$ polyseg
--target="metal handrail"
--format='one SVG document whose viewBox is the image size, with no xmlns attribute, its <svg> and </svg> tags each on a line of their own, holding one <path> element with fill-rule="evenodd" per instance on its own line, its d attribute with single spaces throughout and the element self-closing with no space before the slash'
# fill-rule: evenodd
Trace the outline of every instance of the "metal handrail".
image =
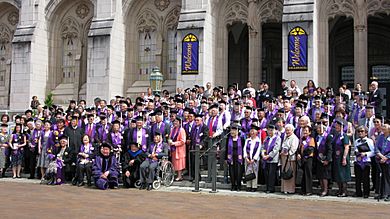
<svg viewBox="0 0 390 219">
<path fill-rule="evenodd" d="M 217 144 L 218 144 L 223 141 L 223 139 L 227 137 L 230 133 L 230 129 L 228 132 L 221 137 L 218 141 L 214 142 L 214 144 L 201 154 L 200 157 L 201 158 L 205 155 L 213 148 L 217 146 Z M 222 149 L 227 146 L 224 145 Z M 212 140 L 210 137 L 209 141 Z"/>
</svg>

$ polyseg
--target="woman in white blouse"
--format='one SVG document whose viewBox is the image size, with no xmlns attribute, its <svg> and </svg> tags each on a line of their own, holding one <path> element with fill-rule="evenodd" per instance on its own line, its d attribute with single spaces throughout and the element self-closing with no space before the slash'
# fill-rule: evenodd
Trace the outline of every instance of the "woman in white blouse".
<svg viewBox="0 0 390 219">
<path fill-rule="evenodd" d="M 255 174 L 256 178 L 252 180 L 246 182 L 247 187 L 247 191 L 255 192 L 257 190 L 258 172 L 260 155 L 260 151 L 262 146 L 261 143 L 261 139 L 257 136 L 258 132 L 260 129 L 259 127 L 255 125 L 251 125 L 251 128 L 249 133 L 250 137 L 246 139 L 244 148 L 243 153 L 245 161 L 245 170 L 246 170 L 245 174 L 247 175 L 253 173 Z"/>
<path fill-rule="evenodd" d="M 296 152 L 299 144 L 299 140 L 295 134 L 294 133 L 294 126 L 290 124 L 288 124 L 285 128 L 285 138 L 282 144 L 281 157 L 282 169 L 282 171 L 286 164 L 286 168 L 287 171 L 290 167 L 291 168 L 293 172 L 293 176 L 291 179 L 287 180 L 282 179 L 281 182 L 281 192 L 285 194 L 294 194 L 295 192 L 295 185 L 296 163 Z"/>
</svg>

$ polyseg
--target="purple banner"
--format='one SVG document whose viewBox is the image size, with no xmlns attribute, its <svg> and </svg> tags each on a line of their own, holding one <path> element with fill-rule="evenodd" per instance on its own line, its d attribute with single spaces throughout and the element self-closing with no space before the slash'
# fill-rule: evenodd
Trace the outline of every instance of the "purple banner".
<svg viewBox="0 0 390 219">
<path fill-rule="evenodd" d="M 194 74 L 198 74 L 199 72 L 199 42 L 197 37 L 193 34 L 189 34 L 184 37 L 184 38 L 182 42 L 182 73 L 183 75 Z"/>
<path fill-rule="evenodd" d="M 308 69 L 308 37 L 306 32 L 303 28 L 299 27 L 294 27 L 290 32 L 288 38 L 289 47 L 288 56 L 288 70 L 291 71 L 307 71 Z"/>
</svg>

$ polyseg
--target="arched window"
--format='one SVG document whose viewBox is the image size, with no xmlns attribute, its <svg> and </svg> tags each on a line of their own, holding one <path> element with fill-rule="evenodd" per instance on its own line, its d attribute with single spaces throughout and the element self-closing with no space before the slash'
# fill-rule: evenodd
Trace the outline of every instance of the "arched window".
<svg viewBox="0 0 390 219">
<path fill-rule="evenodd" d="M 1 26 L 0 29 L 0 86 L 5 86 L 6 77 L 7 65 L 7 61 L 10 57 L 9 58 L 10 40 L 10 34 L 11 34 L 8 28 L 4 26 Z"/>
<path fill-rule="evenodd" d="M 79 52 L 78 53 L 79 48 L 78 29 L 78 25 L 75 21 L 71 19 L 67 19 L 63 24 L 62 30 L 62 67 L 63 79 L 63 83 L 73 83 L 76 75 L 76 59 Z"/>
<path fill-rule="evenodd" d="M 156 32 L 154 31 L 146 31 L 144 32 L 140 32 L 139 35 L 139 71 L 140 79 L 142 78 L 146 75 L 150 74 L 156 62 Z"/>
</svg>

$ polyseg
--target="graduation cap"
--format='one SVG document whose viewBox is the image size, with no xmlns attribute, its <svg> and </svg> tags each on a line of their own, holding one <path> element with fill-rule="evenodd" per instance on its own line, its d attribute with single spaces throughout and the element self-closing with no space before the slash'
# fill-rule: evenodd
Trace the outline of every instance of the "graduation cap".
<svg viewBox="0 0 390 219">
<path fill-rule="evenodd" d="M 266 127 L 269 129 L 276 129 L 276 126 L 274 124 L 270 124 Z"/>
<path fill-rule="evenodd" d="M 196 114 L 192 109 L 191 111 L 190 109 L 189 114 L 195 116 Z"/>
<path fill-rule="evenodd" d="M 155 112 L 153 112 L 148 115 L 151 117 L 152 117 L 156 115 Z"/>
<path fill-rule="evenodd" d="M 88 114 L 87 117 L 88 119 L 92 117 L 93 119 L 94 117 L 94 115 L 92 114 Z"/>
<path fill-rule="evenodd" d="M 107 108 L 113 110 L 114 110 L 114 107 L 111 105 L 107 105 Z"/>
<path fill-rule="evenodd" d="M 364 108 L 369 109 L 374 109 L 374 106 L 370 105 L 368 105 Z"/>
<path fill-rule="evenodd" d="M 238 101 L 234 102 L 234 104 L 235 105 L 239 106 L 241 104 L 239 103 L 241 102 Z"/>
<path fill-rule="evenodd" d="M 290 80 L 284 79 L 282 79 L 282 82 L 288 82 Z"/>
<path fill-rule="evenodd" d="M 138 116 L 134 119 L 137 121 L 143 121 L 144 120 L 142 116 Z"/>
<path fill-rule="evenodd" d="M 118 124 L 119 125 L 120 125 L 120 121 L 118 120 L 114 120 L 112 123 L 112 125 Z"/>
<path fill-rule="evenodd" d="M 252 118 L 252 120 L 251 118 L 252 122 L 258 122 L 260 120 L 257 118 Z"/>
<path fill-rule="evenodd" d="M 71 120 L 78 120 L 78 116 L 72 115 Z"/>
<path fill-rule="evenodd" d="M 203 118 L 203 115 L 201 114 L 197 114 L 196 113 L 195 118 Z"/>
<path fill-rule="evenodd" d="M 344 122 L 340 119 L 336 119 L 335 122 L 337 124 L 343 126 L 344 124 Z"/>
<path fill-rule="evenodd" d="M 130 142 L 129 145 L 129 147 L 134 146 L 136 146 L 138 148 L 141 146 L 136 142 Z"/>
<path fill-rule="evenodd" d="M 175 109 L 173 109 L 169 111 L 171 112 L 169 113 L 173 114 L 177 114 L 179 112 Z"/>
<path fill-rule="evenodd" d="M 236 123 L 234 123 L 231 125 L 231 129 L 233 129 L 240 130 L 241 128 L 241 126 Z"/>
<path fill-rule="evenodd" d="M 131 122 L 132 123 L 136 123 L 136 119 L 132 119 Z"/>
<path fill-rule="evenodd" d="M 285 109 L 284 108 L 280 108 L 278 111 L 278 113 L 285 113 Z"/>
<path fill-rule="evenodd" d="M 1 124 L 1 127 L 8 127 L 8 124 Z"/>
<path fill-rule="evenodd" d="M 209 106 L 208 110 L 215 109 L 213 108 L 218 109 L 219 106 L 216 104 L 211 104 L 213 105 Z"/>
<path fill-rule="evenodd" d="M 159 116 L 163 114 L 161 109 L 157 109 L 155 112 L 155 115 L 158 115 Z"/>
<path fill-rule="evenodd" d="M 218 87 L 214 87 L 213 90 L 214 91 L 218 91 L 219 93 L 220 89 Z"/>
<path fill-rule="evenodd" d="M 264 113 L 265 109 L 266 108 L 257 108 L 257 110 L 258 112 L 263 111 Z"/>
<path fill-rule="evenodd" d="M 136 105 L 138 107 L 143 107 L 143 102 L 137 102 Z"/>
<path fill-rule="evenodd" d="M 134 109 L 129 107 L 128 109 L 127 107 L 127 112 L 135 111 L 134 110 Z"/>
<path fill-rule="evenodd" d="M 154 136 L 158 136 L 156 135 L 161 136 L 162 135 L 161 131 L 158 129 L 157 129 L 154 134 Z"/>
<path fill-rule="evenodd" d="M 180 99 L 178 98 L 174 101 L 177 103 L 184 103 L 184 99 L 183 101 L 180 97 Z"/>
<path fill-rule="evenodd" d="M 119 95 L 116 95 L 115 97 L 116 99 L 120 99 L 123 98 Z"/>
<path fill-rule="evenodd" d="M 50 123 L 48 124 L 52 125 L 52 122 L 49 120 L 45 120 L 44 123 Z"/>
<path fill-rule="evenodd" d="M 218 101 L 219 104 L 225 104 L 226 105 L 227 104 L 226 101 L 222 100 Z"/>
<path fill-rule="evenodd" d="M 315 96 L 314 99 L 314 101 L 322 101 L 321 97 L 319 96 Z"/>
<path fill-rule="evenodd" d="M 259 129 L 260 131 L 260 127 L 253 124 L 251 125 L 251 129 L 254 129 L 258 131 Z"/>
<path fill-rule="evenodd" d="M 161 97 L 160 94 L 156 94 L 153 96 L 158 97 L 160 98 Z"/>
<path fill-rule="evenodd" d="M 174 119 L 180 122 L 182 122 L 182 118 L 178 116 Z"/>
<path fill-rule="evenodd" d="M 68 141 L 68 136 L 64 135 L 62 135 L 63 136 L 60 136 L 59 140 L 62 141 L 60 140 L 64 140 Z"/>
<path fill-rule="evenodd" d="M 25 111 L 25 114 L 30 113 L 32 114 L 32 110 L 29 109 Z"/>
<path fill-rule="evenodd" d="M 111 149 L 112 148 L 111 144 L 107 142 L 103 142 L 101 145 L 101 148 L 107 148 Z"/>
<path fill-rule="evenodd" d="M 248 110 L 252 111 L 253 109 L 253 108 L 249 106 L 245 106 L 245 110 Z"/>
</svg>

